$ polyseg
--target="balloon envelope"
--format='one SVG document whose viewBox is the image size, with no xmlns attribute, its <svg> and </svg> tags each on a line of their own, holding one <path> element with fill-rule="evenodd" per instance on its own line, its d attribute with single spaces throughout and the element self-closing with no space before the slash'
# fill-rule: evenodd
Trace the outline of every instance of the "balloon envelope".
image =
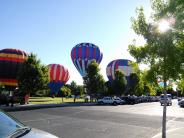
<svg viewBox="0 0 184 138">
<path fill-rule="evenodd" d="M 17 79 L 17 75 L 19 68 L 20 68 L 22 63 L 27 59 L 27 54 L 23 51 L 16 49 L 4 49 L 0 50 L 0 83 L 6 86 L 7 87 L 14 89 L 18 85 L 17 81 L 16 77 Z"/>
<path fill-rule="evenodd" d="M 118 70 L 122 71 L 124 74 L 127 80 L 128 77 L 132 72 L 133 71 L 131 66 L 129 64 L 130 60 L 124 59 L 118 59 L 116 60 L 111 61 L 107 66 L 106 71 L 106 72 L 108 79 L 111 81 L 115 79 L 115 72 Z"/>
<path fill-rule="evenodd" d="M 71 52 L 71 58 L 73 62 L 73 63 L 83 78 L 86 74 L 86 70 L 87 66 L 91 63 L 92 60 L 96 60 L 96 61 L 99 65 L 102 59 L 103 55 L 100 50 L 99 47 L 91 43 L 81 43 L 79 44 L 74 47 L 73 48 Z"/>
<path fill-rule="evenodd" d="M 49 70 L 49 77 L 50 81 L 48 85 L 51 90 L 51 94 L 58 94 L 58 91 L 59 93 L 61 87 L 68 81 L 70 76 L 69 77 L 69 73 L 68 68 L 67 70 L 64 66 L 57 64 L 50 64 L 49 66 L 48 64 Z"/>
</svg>

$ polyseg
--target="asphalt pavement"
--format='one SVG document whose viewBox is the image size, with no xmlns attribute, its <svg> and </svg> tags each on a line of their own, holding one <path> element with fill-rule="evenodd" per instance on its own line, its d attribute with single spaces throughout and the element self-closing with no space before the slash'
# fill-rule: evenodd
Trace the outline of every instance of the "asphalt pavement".
<svg viewBox="0 0 184 138">
<path fill-rule="evenodd" d="M 155 138 L 159 137 L 159 133 L 161 132 L 162 112 L 162 106 L 157 102 L 153 103 L 144 103 L 133 105 L 108 106 L 104 106 L 92 105 L 90 106 L 86 105 L 55 107 L 57 108 L 47 108 L 32 110 L 21 111 L 9 112 L 13 116 L 25 124 L 35 128 L 41 129 L 56 135 L 62 138 L 151 138 L 156 135 Z M 183 130 L 182 127 L 184 127 L 184 108 L 179 108 L 176 101 L 174 101 L 172 106 L 168 106 L 167 111 L 167 128 L 168 132 L 173 134 L 173 131 L 179 131 L 177 134 Z"/>
</svg>

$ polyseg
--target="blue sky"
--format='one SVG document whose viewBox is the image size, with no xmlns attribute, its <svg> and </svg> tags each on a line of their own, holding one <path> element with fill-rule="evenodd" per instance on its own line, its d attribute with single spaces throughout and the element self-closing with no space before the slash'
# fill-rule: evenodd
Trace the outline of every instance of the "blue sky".
<svg viewBox="0 0 184 138">
<path fill-rule="evenodd" d="M 74 79 L 78 84 L 82 84 L 82 78 L 72 62 L 70 55 L 71 49 L 77 44 L 83 42 L 91 42 L 98 46 L 103 53 L 103 59 L 100 65 L 101 71 L 107 81 L 106 72 L 106 66 L 111 61 L 118 58 L 129 59 L 134 60 L 128 53 L 127 50 L 128 46 L 135 37 L 141 45 L 144 41 L 137 37 L 131 29 L 131 17 L 135 17 L 135 11 L 136 7 L 143 6 L 147 17 L 151 11 L 150 4 L 150 0 L 0 0 L 0 49 L 7 48 L 15 48 L 23 50 L 29 53 L 33 51 L 45 65 L 54 63 L 61 64 L 68 68 L 70 73 L 70 78 L 69 83 Z"/>
</svg>

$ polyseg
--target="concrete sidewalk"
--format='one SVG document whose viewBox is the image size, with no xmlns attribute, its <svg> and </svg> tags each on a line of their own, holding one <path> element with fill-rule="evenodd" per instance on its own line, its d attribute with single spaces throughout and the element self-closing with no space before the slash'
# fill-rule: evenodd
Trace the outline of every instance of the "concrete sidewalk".
<svg viewBox="0 0 184 138">
<path fill-rule="evenodd" d="M 97 103 L 64 103 L 60 104 L 40 104 L 34 105 L 34 104 L 18 105 L 14 105 L 13 107 L 9 106 L 0 106 L 0 110 L 1 108 L 2 110 L 10 112 L 15 111 L 31 110 L 37 109 L 48 108 L 64 107 L 71 106 L 90 106 L 97 105 Z"/>
<path fill-rule="evenodd" d="M 184 138 L 184 127 L 180 128 L 179 128 L 168 130 L 166 136 L 168 138 Z M 151 138 L 162 138 L 162 134 L 160 133 L 155 136 Z"/>
</svg>

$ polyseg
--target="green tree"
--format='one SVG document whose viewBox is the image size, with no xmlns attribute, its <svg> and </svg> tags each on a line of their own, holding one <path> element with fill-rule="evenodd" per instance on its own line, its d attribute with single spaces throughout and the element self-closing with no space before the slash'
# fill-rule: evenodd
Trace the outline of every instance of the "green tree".
<svg viewBox="0 0 184 138">
<path fill-rule="evenodd" d="M 40 60 L 37 59 L 36 55 L 35 55 L 31 53 L 28 57 L 28 58 L 22 65 L 18 73 L 18 82 L 19 90 L 24 94 L 29 94 L 33 95 L 39 90 L 45 89 L 47 86 L 49 80 L 48 75 L 48 68 L 40 63 Z"/>
<path fill-rule="evenodd" d="M 71 90 L 71 93 L 74 95 L 76 95 L 77 87 L 77 85 L 75 81 L 72 81 L 69 86 Z"/>
<path fill-rule="evenodd" d="M 119 96 L 120 96 L 125 93 L 126 82 L 125 77 L 125 76 L 122 71 L 118 70 L 116 71 L 115 72 L 115 78 L 112 82 L 112 90 L 114 95 Z"/>
<path fill-rule="evenodd" d="M 77 90 L 76 94 L 79 96 L 80 95 L 81 97 L 84 93 L 84 86 L 82 85 L 77 85 Z"/>
<path fill-rule="evenodd" d="M 135 41 L 133 44 L 129 45 L 129 51 L 132 56 L 140 63 L 145 63 L 150 66 L 149 75 L 151 81 L 156 81 L 156 77 L 159 75 L 164 76 L 164 80 L 174 79 L 175 80 L 179 78 L 180 74 L 181 54 L 179 46 L 177 46 L 174 32 L 170 31 L 169 29 L 167 33 L 163 34 L 159 32 L 158 31 L 158 27 L 156 23 L 149 23 L 147 22 L 145 17 L 143 8 L 139 8 L 138 10 L 137 8 L 137 18 L 132 18 L 132 27 L 135 33 L 139 35 L 143 36 L 146 41 L 146 44 L 142 46 L 137 46 Z M 158 22 L 163 18 L 169 18 L 168 15 L 158 14 L 164 9 L 165 9 L 166 5 L 163 0 L 152 0 L 152 4 L 153 14 L 152 19 L 154 22 Z"/>
<path fill-rule="evenodd" d="M 88 94 L 92 97 L 96 97 L 104 91 L 104 84 L 105 82 L 102 75 L 100 73 L 99 65 L 97 64 L 95 60 L 93 60 L 88 66 L 86 70 L 87 74 L 83 79 L 84 79 L 84 87 L 86 88 L 87 94 Z"/>
<path fill-rule="evenodd" d="M 110 81 L 106 81 L 104 85 L 104 93 L 101 95 L 106 96 L 111 96 L 115 95 L 113 91 L 112 84 Z"/>
<path fill-rule="evenodd" d="M 0 95 L 1 93 L 5 88 L 5 86 L 4 85 L 0 83 Z"/>
<path fill-rule="evenodd" d="M 64 97 L 68 97 L 71 96 L 71 89 L 66 86 L 63 86 L 61 89 L 62 94 Z"/>
<path fill-rule="evenodd" d="M 74 103 L 76 101 L 76 97 L 78 94 L 77 85 L 75 81 L 72 81 L 70 85 L 70 87 L 72 95 L 74 95 Z"/>
<path fill-rule="evenodd" d="M 129 77 L 129 83 L 128 87 L 129 85 L 128 93 L 131 95 L 137 95 L 137 93 L 140 93 L 140 86 L 143 86 L 141 85 L 140 84 L 140 80 L 139 76 L 135 73 L 131 73 Z"/>
<path fill-rule="evenodd" d="M 75 81 L 73 81 L 70 83 L 71 84 L 67 86 L 71 89 L 71 94 L 74 95 L 74 103 L 76 101 L 76 97 L 79 96 L 83 95 L 84 93 L 84 87 L 81 85 L 77 85 Z"/>
<path fill-rule="evenodd" d="M 184 78 L 183 78 L 177 83 L 178 87 L 178 91 L 180 91 L 180 92 L 183 96 L 184 92 Z"/>
</svg>

